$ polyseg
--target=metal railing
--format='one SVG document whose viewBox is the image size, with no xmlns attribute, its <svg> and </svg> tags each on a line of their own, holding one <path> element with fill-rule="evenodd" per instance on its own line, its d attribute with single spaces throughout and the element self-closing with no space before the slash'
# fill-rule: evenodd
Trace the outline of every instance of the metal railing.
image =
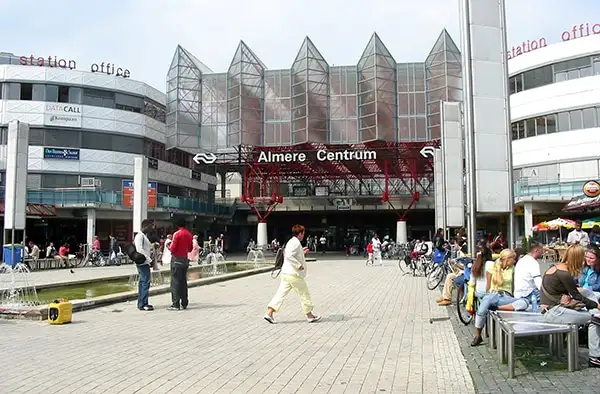
<svg viewBox="0 0 600 394">
<path fill-rule="evenodd" d="M 546 181 L 542 180 L 530 181 L 516 181 L 514 184 L 514 190 L 515 198 L 525 197 L 540 196 L 571 198 L 583 194 L 583 186 L 589 179 L 578 181 L 569 180 L 568 182 L 563 182 L 556 180 L 550 180 Z"/>
<path fill-rule="evenodd" d="M 84 188 L 68 188 L 64 189 L 49 189 L 27 190 L 27 203 L 61 206 L 94 205 L 123 205 L 122 192 L 101 190 L 92 188 L 88 189 Z M 180 210 L 219 215 L 226 215 L 231 214 L 232 206 L 204 202 L 194 199 L 164 194 L 157 194 L 156 201 L 156 208 Z M 4 200 L 5 193 L 4 188 L 0 188 L 0 201 Z"/>
</svg>

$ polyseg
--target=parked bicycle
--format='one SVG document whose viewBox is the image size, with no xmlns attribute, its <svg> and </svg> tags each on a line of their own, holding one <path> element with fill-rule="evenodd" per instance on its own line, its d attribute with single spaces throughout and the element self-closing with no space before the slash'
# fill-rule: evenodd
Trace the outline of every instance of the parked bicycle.
<svg viewBox="0 0 600 394">
<path fill-rule="evenodd" d="M 457 286 L 456 297 L 456 303 L 458 316 L 460 321 L 465 325 L 469 325 L 473 319 L 474 313 L 470 313 L 466 308 L 467 301 L 468 295 L 468 289 L 471 273 L 471 269 L 474 261 L 470 258 L 461 258 L 456 261 L 464 265 L 464 269 L 463 278 L 464 282 L 461 286 Z M 473 311 L 476 311 L 478 306 L 478 301 L 477 297 L 474 297 L 473 304 Z"/>
<path fill-rule="evenodd" d="M 437 288 L 444 280 L 448 273 L 452 272 L 452 268 L 450 264 L 450 251 L 446 250 L 440 258 L 441 261 L 436 261 L 435 255 L 432 259 L 434 266 L 427 276 L 427 286 L 429 290 L 433 290 Z"/>
</svg>

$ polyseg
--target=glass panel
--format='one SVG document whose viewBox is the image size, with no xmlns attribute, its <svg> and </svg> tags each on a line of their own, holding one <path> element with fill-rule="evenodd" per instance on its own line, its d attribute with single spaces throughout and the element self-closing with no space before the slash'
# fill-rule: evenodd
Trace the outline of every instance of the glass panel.
<svg viewBox="0 0 600 394">
<path fill-rule="evenodd" d="M 518 122 L 514 122 L 511 124 L 512 140 L 515 140 L 519 139 L 518 126 Z"/>
<path fill-rule="evenodd" d="M 21 94 L 21 87 L 20 83 L 7 83 L 5 84 L 6 88 L 6 94 L 5 99 L 8 100 L 20 100 Z"/>
<path fill-rule="evenodd" d="M 69 147 L 78 148 L 81 146 L 80 143 L 81 133 L 75 130 L 61 129 L 46 129 L 45 142 L 45 146 L 62 147 Z M 105 135 L 103 139 L 108 140 Z"/>
<path fill-rule="evenodd" d="M 553 82 L 552 67 L 550 66 L 545 66 L 532 70 L 528 71 L 523 74 L 523 86 L 524 90 L 532 89 L 534 88 L 551 84 Z"/>
<path fill-rule="evenodd" d="M 46 101 L 51 102 L 58 102 L 58 86 L 54 85 L 46 85 L 46 90 L 45 97 Z"/>
<path fill-rule="evenodd" d="M 576 70 L 571 70 L 567 72 L 567 80 L 571 80 L 579 78 L 579 75 L 580 73 L 578 69 L 574 69 Z"/>
<path fill-rule="evenodd" d="M 81 104 L 82 102 L 82 88 L 76 87 L 69 87 L 68 100 L 69 103 L 77 104 Z"/>
<path fill-rule="evenodd" d="M 46 93 L 46 89 L 45 85 L 41 84 L 33 84 L 32 89 L 32 101 L 45 101 Z"/>
<path fill-rule="evenodd" d="M 555 73 L 555 82 L 561 82 L 566 80 L 566 72 L 559 72 Z"/>
<path fill-rule="evenodd" d="M 582 110 L 576 110 L 574 111 L 570 111 L 570 130 L 578 130 L 583 128 L 582 114 Z"/>
<path fill-rule="evenodd" d="M 519 139 L 525 138 L 526 134 L 525 133 L 525 122 L 523 121 L 519 121 L 518 124 L 518 133 Z"/>
<path fill-rule="evenodd" d="M 43 146 L 44 142 L 45 130 L 40 128 L 30 128 L 29 139 L 29 145 L 36 146 Z"/>
<path fill-rule="evenodd" d="M 527 119 L 525 122 L 525 128 L 526 128 L 525 132 L 525 136 L 528 137 L 532 137 L 536 136 L 536 132 L 535 127 L 536 123 L 534 118 L 530 118 L 532 119 Z"/>
<path fill-rule="evenodd" d="M 593 61 L 593 69 L 594 75 L 600 75 L 600 57 L 595 57 Z"/>
<path fill-rule="evenodd" d="M 597 126 L 596 119 L 595 108 L 587 108 L 582 110 L 583 118 L 583 128 L 585 129 L 589 128 L 593 128 Z"/>
<path fill-rule="evenodd" d="M 544 117 L 539 117 L 535 119 L 536 127 L 536 134 L 537 136 L 546 134 L 546 118 Z"/>
<path fill-rule="evenodd" d="M 555 114 L 548 114 L 550 115 L 546 115 L 546 133 L 548 134 L 555 133 L 557 130 L 557 115 Z"/>
<path fill-rule="evenodd" d="M 520 92 L 523 91 L 523 74 L 520 74 L 516 76 L 515 81 L 515 90 L 516 92 Z"/>
<path fill-rule="evenodd" d="M 558 113 L 558 124 L 557 131 L 568 131 L 570 130 L 569 121 L 569 113 L 567 112 L 560 112 L 562 113 Z"/>
<path fill-rule="evenodd" d="M 592 68 L 593 67 L 589 66 L 580 69 L 580 78 L 582 78 L 587 77 L 592 75 Z"/>
</svg>

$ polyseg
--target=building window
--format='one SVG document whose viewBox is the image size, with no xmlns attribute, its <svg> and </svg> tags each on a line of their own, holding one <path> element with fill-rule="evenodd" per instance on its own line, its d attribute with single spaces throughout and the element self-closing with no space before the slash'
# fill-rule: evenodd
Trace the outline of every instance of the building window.
<svg viewBox="0 0 600 394">
<path fill-rule="evenodd" d="M 46 100 L 46 86 L 42 84 L 34 84 L 32 85 L 32 89 L 31 100 L 34 101 L 42 101 L 42 102 Z"/>
<path fill-rule="evenodd" d="M 20 97 L 19 99 L 23 101 L 31 101 L 33 97 L 33 85 L 29 83 L 22 83 L 20 89 Z"/>
<path fill-rule="evenodd" d="M 115 93 L 107 91 L 85 88 L 83 90 L 83 97 L 82 104 L 86 105 L 109 108 L 115 108 Z"/>
<path fill-rule="evenodd" d="M 46 85 L 46 101 L 51 102 L 58 102 L 59 96 L 59 87 L 56 85 Z"/>
<path fill-rule="evenodd" d="M 555 114 L 548 114 L 550 115 L 546 115 L 546 133 L 548 134 L 555 133 L 557 130 L 557 115 Z"/>
<path fill-rule="evenodd" d="M 58 90 L 58 102 L 64 103 L 68 103 L 69 101 L 69 87 L 65 86 L 60 86 Z"/>
<path fill-rule="evenodd" d="M 593 71 L 594 75 L 600 75 L 600 56 L 593 58 Z"/>
<path fill-rule="evenodd" d="M 596 112 L 595 108 L 587 108 L 582 110 L 583 120 L 583 129 L 592 128 L 599 126 L 596 122 Z"/>
<path fill-rule="evenodd" d="M 523 90 L 527 90 L 551 84 L 553 81 L 552 66 L 544 66 L 523 73 Z"/>
<path fill-rule="evenodd" d="M 82 97 L 83 95 L 82 88 L 76 87 L 69 87 L 68 94 L 68 102 L 74 104 L 81 104 L 82 102 Z"/>
<path fill-rule="evenodd" d="M 536 121 L 533 117 L 532 119 L 527 119 L 525 122 L 525 131 L 524 135 L 527 137 L 532 137 L 536 136 Z"/>
<path fill-rule="evenodd" d="M 570 130 L 579 130 L 583 128 L 582 111 L 580 110 L 573 110 L 575 111 L 570 111 L 569 116 L 570 114 Z"/>
<path fill-rule="evenodd" d="M 570 130 L 569 119 L 569 113 L 567 112 L 562 112 L 558 114 L 558 127 L 557 129 L 559 132 L 568 131 Z"/>
<path fill-rule="evenodd" d="M 6 97 L 4 97 L 8 100 L 20 100 L 21 92 L 21 87 L 20 83 L 6 83 L 5 85 L 6 93 Z"/>
</svg>

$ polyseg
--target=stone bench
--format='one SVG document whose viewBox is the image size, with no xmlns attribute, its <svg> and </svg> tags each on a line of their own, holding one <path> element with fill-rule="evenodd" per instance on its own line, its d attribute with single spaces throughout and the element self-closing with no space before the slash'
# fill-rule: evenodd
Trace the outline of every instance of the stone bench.
<svg viewBox="0 0 600 394">
<path fill-rule="evenodd" d="M 515 339 L 525 337 L 537 337 L 544 336 L 549 338 L 550 351 L 553 355 L 560 356 L 564 355 L 564 337 L 566 333 L 568 371 L 572 372 L 578 369 L 578 326 L 574 324 L 552 324 L 544 322 L 543 315 L 538 313 L 516 312 L 501 312 L 495 311 L 489 313 L 490 335 L 490 347 L 496 346 L 499 363 L 507 361 L 509 378 L 515 378 Z"/>
</svg>

